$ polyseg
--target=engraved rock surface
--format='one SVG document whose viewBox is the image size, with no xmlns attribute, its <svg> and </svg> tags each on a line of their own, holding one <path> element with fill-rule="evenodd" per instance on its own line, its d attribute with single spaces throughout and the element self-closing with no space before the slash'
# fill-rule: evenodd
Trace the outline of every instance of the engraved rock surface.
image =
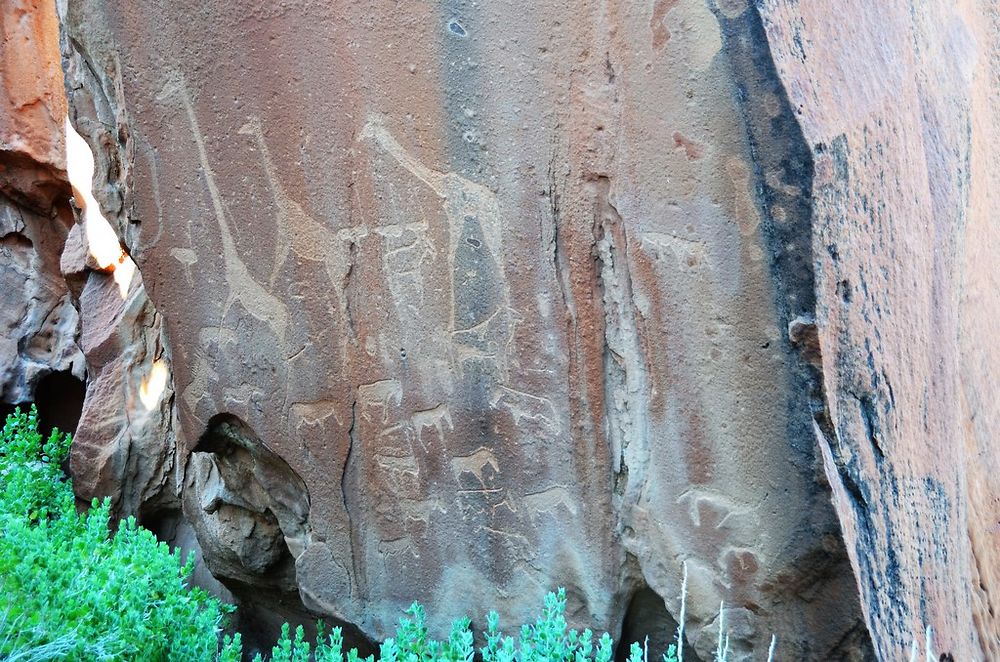
<svg viewBox="0 0 1000 662">
<path fill-rule="evenodd" d="M 992 3 L 670 0 L 646 2 L 412 3 L 60 0 L 62 70 L 51 5 L 3 2 L 0 135 L 0 400 L 30 401 L 44 375 L 69 371 L 87 383 L 71 464 L 80 497 L 112 495 L 118 508 L 205 555 L 205 565 L 248 609 L 331 617 L 383 638 L 412 599 L 422 600 L 440 632 L 452 618 L 497 609 L 508 628 L 533 618 L 546 590 L 567 586 L 573 623 L 635 635 L 678 618 L 682 568 L 687 564 L 687 639 L 703 659 L 714 649 L 721 601 L 737 659 L 760 658 L 775 633 L 784 659 L 900 659 L 930 625 L 938 651 L 959 659 L 994 658 L 1000 651 L 991 593 L 996 592 L 998 369 L 998 234 L 998 10 Z M 93 152 L 96 166 L 68 204 L 65 114 Z M 111 231 L 113 262 L 103 259 L 98 239 Z"/>
<path fill-rule="evenodd" d="M 247 582 L 245 552 L 220 522 L 239 528 L 264 517 L 258 544 L 271 550 L 278 526 L 295 560 L 295 582 L 306 608 L 356 624 L 368 636 L 384 636 L 415 596 L 443 620 L 496 607 L 508 624 L 529 620 L 547 589 L 568 586 L 574 622 L 618 631 L 633 595 L 658 595 L 676 616 L 684 561 L 689 570 L 689 639 L 701 654 L 711 652 L 720 601 L 739 655 L 764 650 L 775 632 L 789 655 L 818 658 L 865 650 L 866 641 L 851 572 L 815 448 L 809 399 L 810 370 L 785 333 L 791 320 L 812 310 L 809 209 L 811 160 L 771 62 L 757 11 L 730 1 L 711 8 L 697 0 L 642 5 L 533 3 L 530 13 L 500 4 L 409 4 L 374 9 L 353 3 L 203 3 L 189 6 L 73 0 L 63 10 L 71 115 L 98 157 L 94 194 L 139 266 L 169 343 L 177 422 L 176 463 L 199 509 L 227 485 L 226 515 L 195 528 L 208 554 Z M 302 482 L 308 499 L 307 522 L 291 526 L 253 495 L 232 493 L 232 484 L 213 475 L 197 445 L 219 416 L 230 417 Z"/>
</svg>

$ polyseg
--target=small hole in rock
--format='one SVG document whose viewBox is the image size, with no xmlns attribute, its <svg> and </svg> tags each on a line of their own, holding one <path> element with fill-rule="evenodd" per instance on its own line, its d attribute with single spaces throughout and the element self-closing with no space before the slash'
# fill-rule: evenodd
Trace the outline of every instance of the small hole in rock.
<svg viewBox="0 0 1000 662">
<path fill-rule="evenodd" d="M 40 380 L 36 387 L 35 400 L 39 416 L 39 428 L 46 436 L 56 427 L 62 432 L 74 433 L 79 423 L 86 393 L 85 382 L 75 377 L 68 371 L 52 372 Z"/>
<path fill-rule="evenodd" d="M 644 586 L 633 595 L 626 613 L 615 656 L 616 662 L 625 662 L 629 656 L 629 650 L 632 642 L 639 642 L 642 646 L 648 636 L 648 651 L 650 660 L 660 660 L 670 644 L 674 644 L 678 626 L 677 622 L 668 611 L 662 598 L 648 586 Z M 702 662 L 694 650 L 685 641 L 684 658 L 687 662 Z"/>
</svg>

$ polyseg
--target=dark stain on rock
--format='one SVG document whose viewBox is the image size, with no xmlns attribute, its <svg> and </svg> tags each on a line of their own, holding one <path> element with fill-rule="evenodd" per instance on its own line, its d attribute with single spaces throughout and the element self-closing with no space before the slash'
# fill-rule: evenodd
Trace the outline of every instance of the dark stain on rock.
<svg viewBox="0 0 1000 662">
<path fill-rule="evenodd" d="M 802 113 L 792 105 L 776 71 L 760 11 L 752 8 L 733 18 L 715 8 L 721 31 L 745 134 L 747 162 L 753 164 L 754 193 L 761 217 L 760 229 L 774 286 L 775 306 L 780 324 L 789 330 L 780 347 L 789 357 L 791 388 L 798 396 L 788 398 L 788 437 L 792 452 L 811 467 L 816 461 L 816 428 L 830 451 L 837 454 L 837 436 L 828 410 L 822 371 L 821 349 L 816 325 L 816 282 L 813 254 L 813 211 L 812 200 L 816 166 L 796 115 Z M 852 505 L 862 531 L 857 542 L 858 554 L 863 557 L 863 548 L 893 534 L 887 531 L 876 532 L 872 509 L 882 506 L 873 503 L 872 486 L 865 481 L 856 459 L 842 457 L 834 461 L 842 485 Z M 828 154 L 824 145 L 824 167 L 821 179 L 846 175 L 842 144 L 833 143 Z M 898 559 L 890 558 L 880 572 L 887 586 L 899 578 Z M 845 564 L 830 569 L 844 586 L 854 587 L 853 579 Z M 862 633 L 851 646 L 871 658 L 871 639 Z M 825 524 L 836 537 L 836 521 L 831 510 Z M 839 259 L 838 247 L 826 246 L 833 260 Z M 866 608 L 857 610 L 856 620 L 860 622 Z M 841 546 L 833 556 L 841 558 L 845 553 Z"/>
</svg>

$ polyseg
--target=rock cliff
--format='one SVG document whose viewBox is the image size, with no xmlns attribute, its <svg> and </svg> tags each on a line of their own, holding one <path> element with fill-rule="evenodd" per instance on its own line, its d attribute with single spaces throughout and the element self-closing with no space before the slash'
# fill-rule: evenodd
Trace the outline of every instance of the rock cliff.
<svg viewBox="0 0 1000 662">
<path fill-rule="evenodd" d="M 992 658 L 1000 643 L 991 600 L 995 584 L 999 356 L 989 325 L 999 310 L 996 225 L 999 8 L 991 4 L 683 0 L 504 3 L 194 2 L 59 0 L 58 20 L 46 3 L 21 0 L 3 6 L 5 117 L 0 118 L 4 305 L 0 358 L 4 402 L 38 400 L 45 375 L 71 375 L 87 384 L 71 462 L 79 496 L 112 495 L 120 514 L 134 513 L 166 538 L 200 551 L 210 572 L 250 614 L 323 615 L 357 627 L 358 636 L 385 637 L 408 602 L 419 598 L 439 622 L 496 608 L 510 625 L 530 619 L 546 590 L 566 585 L 574 623 L 628 634 L 673 628 L 686 563 L 688 639 L 703 659 L 713 651 L 720 604 L 737 654 L 760 657 L 775 633 L 787 659 L 901 659 L 931 626 L 937 650 L 959 659 Z"/>
</svg>

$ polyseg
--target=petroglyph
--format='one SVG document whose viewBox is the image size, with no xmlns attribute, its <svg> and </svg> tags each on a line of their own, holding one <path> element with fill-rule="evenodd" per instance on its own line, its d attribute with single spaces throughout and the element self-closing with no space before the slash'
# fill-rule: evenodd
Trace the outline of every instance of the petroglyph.
<svg viewBox="0 0 1000 662">
<path fill-rule="evenodd" d="M 395 557 L 403 555 L 410 555 L 415 559 L 419 559 L 419 554 L 416 543 L 411 536 L 406 536 L 396 539 L 379 541 L 377 548 L 379 553 L 383 558 L 387 562 Z"/>
<path fill-rule="evenodd" d="M 428 235 L 429 225 L 426 219 L 418 222 L 386 225 L 372 229 L 384 240 L 386 247 L 382 254 L 383 272 L 386 276 L 395 302 L 412 301 L 418 305 L 424 302 L 424 281 L 421 270 L 424 264 L 433 263 L 439 253 Z"/>
<path fill-rule="evenodd" d="M 485 525 L 480 525 L 477 530 L 499 538 L 501 543 L 506 549 L 511 561 L 525 561 L 531 558 L 535 555 L 535 546 L 531 544 L 527 537 L 521 534 Z"/>
<path fill-rule="evenodd" d="M 406 457 L 388 456 L 376 454 L 374 458 L 379 468 L 387 472 L 399 475 L 405 474 L 409 474 L 415 477 L 419 475 L 419 468 L 416 461 L 413 457 Z"/>
<path fill-rule="evenodd" d="M 307 426 L 317 426 L 325 427 L 329 419 L 333 419 L 338 427 L 343 427 L 343 422 L 337 413 L 337 402 L 330 400 L 319 400 L 308 402 L 293 402 L 288 409 L 292 419 L 296 421 L 294 426 L 298 431 Z"/>
<path fill-rule="evenodd" d="M 389 408 L 392 403 L 399 407 L 402 400 L 402 388 L 400 382 L 396 380 L 383 380 L 368 384 L 358 385 L 358 400 L 362 407 L 362 415 L 366 420 L 371 420 L 370 412 L 371 408 L 380 408 L 382 413 L 382 423 L 387 423 Z"/>
<path fill-rule="evenodd" d="M 687 502 L 688 514 L 695 527 L 710 526 L 716 528 L 731 528 L 749 532 L 757 529 L 759 525 L 759 518 L 756 512 L 756 508 L 740 503 L 720 491 L 701 487 L 694 487 L 684 491 L 677 499 L 678 505 Z"/>
<path fill-rule="evenodd" d="M 258 413 L 263 413 L 265 400 L 264 393 L 247 382 L 236 386 L 228 386 L 223 389 L 222 394 L 222 401 L 224 409 L 233 411 L 252 410 Z"/>
<path fill-rule="evenodd" d="M 203 134 L 199 126 L 190 96 L 182 77 L 177 75 L 164 88 L 160 99 L 179 97 L 186 113 L 197 148 L 200 163 L 212 202 L 222 242 L 225 271 L 225 279 L 230 291 L 219 318 L 220 329 L 232 305 L 238 301 L 250 315 L 268 325 L 274 332 L 283 352 L 286 345 L 286 333 L 288 325 L 287 312 L 284 303 L 256 282 L 237 251 L 226 216 L 225 204 L 216 183 L 214 171 L 209 161 Z"/>
<path fill-rule="evenodd" d="M 451 271 L 455 272 L 455 257 L 459 242 L 466 233 L 466 223 L 471 220 L 479 227 L 486 244 L 486 248 L 496 267 L 499 282 L 504 283 L 503 300 L 509 301 L 504 273 L 504 260 L 500 211 L 496 195 L 487 188 L 452 172 L 446 173 L 429 168 L 408 152 L 392 135 L 377 116 L 369 116 L 358 140 L 369 140 L 444 200 L 443 207 L 448 220 L 450 241 L 449 260 Z M 452 299 L 452 329 L 455 328 L 455 303 Z"/>
<path fill-rule="evenodd" d="M 451 336 L 456 346 L 456 353 L 460 363 L 473 359 L 486 359 L 497 366 L 499 381 L 506 382 L 509 378 L 507 356 L 513 355 L 513 343 L 515 328 L 521 318 L 513 308 L 501 307 L 481 323 L 471 327 L 452 331 Z"/>
<path fill-rule="evenodd" d="M 214 369 L 209 365 L 208 360 L 203 351 L 198 350 L 191 365 L 191 379 L 189 383 L 182 391 L 181 396 L 187 406 L 192 413 L 197 414 L 198 405 L 208 392 L 209 381 L 218 381 L 218 376 Z"/>
<path fill-rule="evenodd" d="M 412 456 L 400 457 L 376 454 L 373 458 L 378 472 L 383 474 L 377 478 L 376 484 L 385 486 L 387 494 L 399 497 L 418 499 L 423 496 L 419 466 L 416 459 Z M 395 498 L 389 498 L 389 503 L 394 502 Z"/>
<path fill-rule="evenodd" d="M 491 450 L 481 446 L 477 451 L 467 456 L 459 456 L 452 458 L 450 464 L 455 481 L 460 483 L 462 474 L 472 474 L 479 482 L 482 487 L 487 487 L 483 473 L 487 467 L 491 467 L 495 474 L 500 474 L 500 469 L 497 459 Z"/>
<path fill-rule="evenodd" d="M 431 514 L 436 511 L 442 514 L 446 514 L 447 510 L 442 506 L 439 500 L 433 499 L 400 499 L 397 504 L 399 510 L 407 520 L 415 522 L 421 522 L 426 525 L 429 524 Z"/>
<path fill-rule="evenodd" d="M 200 346 L 206 348 L 210 347 L 214 342 L 218 347 L 221 351 L 223 344 L 237 344 L 239 339 L 236 333 L 233 329 L 226 328 L 206 327 L 202 327 L 199 331 L 198 335 Z"/>
<path fill-rule="evenodd" d="M 194 359 L 191 363 L 191 380 L 181 393 L 182 398 L 193 414 L 203 398 L 211 391 L 209 381 L 218 382 L 218 376 L 214 368 L 209 361 L 209 357 L 217 357 L 222 350 L 225 344 L 236 343 L 237 339 L 236 333 L 230 329 L 219 327 L 202 327 L 198 334 L 198 344 L 195 350 Z M 212 351 L 213 344 L 216 348 Z"/>
<path fill-rule="evenodd" d="M 281 177 L 270 155 L 259 118 L 253 117 L 238 130 L 239 134 L 253 136 L 261 155 L 261 162 L 264 168 L 268 185 L 276 206 L 276 228 L 274 234 L 276 249 L 274 265 L 270 277 L 271 287 L 285 265 L 290 251 L 301 259 L 323 263 L 337 297 L 337 305 L 341 320 L 347 321 L 347 303 L 345 291 L 345 283 L 351 268 L 351 246 L 367 235 L 367 227 L 345 228 L 335 232 L 332 228 L 316 219 L 304 210 L 300 204 L 286 192 L 281 182 Z"/>
<path fill-rule="evenodd" d="M 559 507 L 565 508 L 571 515 L 575 516 L 579 513 L 575 501 L 566 486 L 556 485 L 535 493 L 525 495 L 521 500 L 530 519 L 534 522 L 537 516 L 543 513 L 558 517 L 557 511 Z"/>
<path fill-rule="evenodd" d="M 673 254 L 678 263 L 690 266 L 705 264 L 706 252 L 704 243 L 697 240 L 685 238 L 671 233 L 659 232 L 646 232 L 641 235 L 641 243 L 645 246 L 650 246 L 656 254 L 657 259 L 664 260 L 668 253 Z"/>
<path fill-rule="evenodd" d="M 522 420 L 527 419 L 538 423 L 548 435 L 558 435 L 562 428 L 557 410 L 550 399 L 542 396 L 538 396 L 502 385 L 498 385 L 491 394 L 490 403 L 492 407 L 502 407 L 507 409 L 513 417 L 516 426 L 520 426 Z"/>
<path fill-rule="evenodd" d="M 413 445 L 412 441 L 413 433 L 409 421 L 402 421 L 381 430 L 378 434 L 377 448 L 381 456 L 404 457 L 413 457 Z"/>
<path fill-rule="evenodd" d="M 185 277 L 190 287 L 194 287 L 194 282 L 191 267 L 198 262 L 197 255 L 194 250 L 182 248 L 174 248 L 169 251 L 172 257 L 183 265 Z"/>
<path fill-rule="evenodd" d="M 433 427 L 437 431 L 439 440 L 443 443 L 444 439 L 444 424 L 446 423 L 449 430 L 454 430 L 454 425 L 451 417 L 450 410 L 447 404 L 441 404 L 431 409 L 414 412 L 411 419 L 418 440 L 423 448 L 427 448 L 422 439 L 422 432 L 425 427 Z"/>
</svg>

